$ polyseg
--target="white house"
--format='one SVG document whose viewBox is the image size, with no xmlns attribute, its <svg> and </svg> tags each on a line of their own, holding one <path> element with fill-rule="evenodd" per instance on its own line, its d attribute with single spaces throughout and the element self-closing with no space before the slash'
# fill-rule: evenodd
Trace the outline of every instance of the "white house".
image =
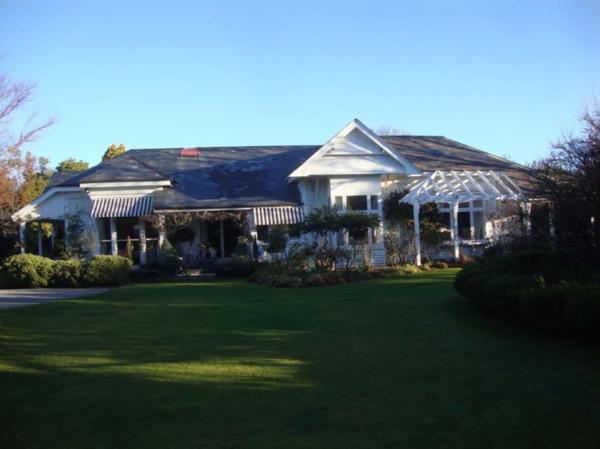
<svg viewBox="0 0 600 449">
<path fill-rule="evenodd" d="M 436 201 L 446 218 L 452 234 L 445 255 L 452 257 L 499 238 L 497 223 L 509 219 L 519 207 L 525 210 L 536 195 L 535 181 L 528 169 L 510 161 L 440 136 L 378 136 L 356 118 L 323 145 L 293 146 L 211 147 L 130 150 L 118 158 L 106 161 L 84 172 L 55 174 L 43 194 L 14 214 L 13 219 L 21 224 L 21 242 L 27 222 L 46 222 L 52 224 L 52 237 L 46 238 L 40 232 L 36 248 L 21 248 L 47 255 L 55 239 L 65 239 L 67 222 L 77 216 L 82 220 L 93 254 L 122 254 L 127 244 L 134 246 L 136 261 L 142 264 L 159 251 L 165 236 L 155 219 L 170 214 L 195 213 L 188 242 L 180 248 L 190 258 L 226 258 L 233 255 L 239 235 L 261 236 L 273 225 L 298 223 L 313 209 L 328 205 L 374 213 L 383 218 L 382 201 L 391 191 L 408 189 L 410 193 L 403 200 L 416 205 Z M 368 240 L 373 264 L 380 265 L 387 261 L 383 240 L 388 225 L 383 219 L 380 228 L 368 231 Z"/>
</svg>

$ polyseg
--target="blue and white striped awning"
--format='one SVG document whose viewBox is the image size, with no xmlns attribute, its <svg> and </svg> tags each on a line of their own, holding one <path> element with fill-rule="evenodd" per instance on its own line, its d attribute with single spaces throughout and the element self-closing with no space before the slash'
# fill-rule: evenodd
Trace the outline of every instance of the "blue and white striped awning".
<svg viewBox="0 0 600 449">
<path fill-rule="evenodd" d="M 92 200 L 92 207 L 91 216 L 98 218 L 121 217 L 136 217 L 147 216 L 151 214 L 153 210 L 153 196 L 143 196 L 141 197 L 125 197 L 97 198 Z"/>
<path fill-rule="evenodd" d="M 276 207 L 262 207 L 253 209 L 255 223 L 257 226 L 264 225 L 272 225 L 293 224 L 302 222 L 304 218 L 303 208 L 299 206 L 280 206 Z"/>
</svg>

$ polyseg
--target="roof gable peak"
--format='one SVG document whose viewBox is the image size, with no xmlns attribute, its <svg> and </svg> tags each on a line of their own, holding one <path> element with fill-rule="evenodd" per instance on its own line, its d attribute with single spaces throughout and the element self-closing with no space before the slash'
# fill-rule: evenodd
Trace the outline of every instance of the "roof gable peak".
<svg viewBox="0 0 600 449">
<path fill-rule="evenodd" d="M 332 137 L 313 154 L 308 160 L 289 175 L 289 178 L 294 178 L 310 176 L 311 172 L 311 165 L 314 166 L 318 160 L 326 156 L 356 156 L 354 157 L 384 155 L 392 159 L 395 163 L 399 165 L 406 174 L 417 174 L 421 172 L 407 160 L 391 148 L 387 142 L 373 132 L 362 122 L 356 117 L 350 122 L 344 128 Z M 389 172 L 389 167 L 384 171 Z"/>
</svg>

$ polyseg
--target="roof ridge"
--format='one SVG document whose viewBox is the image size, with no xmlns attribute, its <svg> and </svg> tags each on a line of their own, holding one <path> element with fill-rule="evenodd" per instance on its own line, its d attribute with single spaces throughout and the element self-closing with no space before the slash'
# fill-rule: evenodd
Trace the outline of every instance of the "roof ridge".
<svg viewBox="0 0 600 449">
<path fill-rule="evenodd" d="M 157 151 L 176 150 L 178 151 L 184 148 L 197 148 L 201 150 L 206 149 L 218 149 L 251 148 L 299 148 L 318 147 L 322 146 L 318 144 L 310 145 L 312 144 L 290 144 L 288 145 L 246 145 L 214 146 L 190 146 L 174 147 L 152 148 L 137 148 L 128 150 L 128 152 L 147 151 Z"/>
</svg>

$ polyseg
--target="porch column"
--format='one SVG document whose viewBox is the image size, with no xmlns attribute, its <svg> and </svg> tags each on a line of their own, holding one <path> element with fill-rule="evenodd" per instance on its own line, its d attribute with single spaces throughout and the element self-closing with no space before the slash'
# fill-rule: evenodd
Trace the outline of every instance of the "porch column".
<svg viewBox="0 0 600 449">
<path fill-rule="evenodd" d="M 20 224 L 19 222 L 19 232 L 20 246 L 20 250 L 21 254 L 25 254 L 25 230 L 26 224 L 25 222 L 21 222 Z"/>
<path fill-rule="evenodd" d="M 38 242 L 38 255 L 41 256 L 43 255 L 43 242 L 42 227 L 42 223 L 40 222 L 38 222 L 37 238 Z"/>
<path fill-rule="evenodd" d="M 95 232 L 93 233 L 94 241 L 94 251 L 95 251 L 94 255 L 102 255 L 102 244 L 101 240 L 105 237 L 102 235 L 103 227 L 102 218 L 96 218 L 92 220 L 95 227 Z"/>
<path fill-rule="evenodd" d="M 140 218 L 139 221 L 139 234 L 140 256 L 140 265 L 145 265 L 147 261 L 147 257 L 146 236 L 145 221 Z"/>
<path fill-rule="evenodd" d="M 68 232 L 69 222 L 68 218 L 65 218 L 64 221 L 64 241 L 65 251 L 69 250 L 68 249 Z"/>
<path fill-rule="evenodd" d="M 532 205 L 530 201 L 523 203 L 523 208 L 522 208 L 524 216 L 524 220 L 523 221 L 525 233 L 527 235 L 531 235 L 531 207 Z"/>
<path fill-rule="evenodd" d="M 421 264 L 421 253 L 420 230 L 419 216 L 420 208 L 420 204 L 416 202 L 413 205 L 414 232 L 415 236 L 415 264 L 419 267 Z"/>
<path fill-rule="evenodd" d="M 455 201 L 450 204 L 451 208 L 452 237 L 453 243 L 453 256 L 455 260 L 459 259 L 459 244 L 458 221 L 458 215 L 459 205 L 458 201 Z"/>
<path fill-rule="evenodd" d="M 219 222 L 220 245 L 221 257 L 222 261 L 225 257 L 225 252 L 224 254 L 225 249 L 224 232 L 224 226 L 223 219 L 220 219 Z"/>
<path fill-rule="evenodd" d="M 54 253 L 55 247 L 56 232 L 56 228 L 54 222 L 52 222 L 51 225 L 51 245 L 52 253 Z"/>
<path fill-rule="evenodd" d="M 257 228 L 255 222 L 254 214 L 253 209 L 247 213 L 248 234 L 249 238 L 248 247 L 249 245 L 249 252 L 250 258 L 254 260 L 257 258 L 258 254 L 254 254 L 254 242 L 257 238 Z"/>
<path fill-rule="evenodd" d="M 117 230 L 115 218 L 111 217 L 110 220 L 110 228 L 111 250 L 111 255 L 115 256 L 118 255 L 117 231 Z"/>
<path fill-rule="evenodd" d="M 165 242 L 166 235 L 165 226 L 165 218 L 163 214 L 159 215 L 159 225 L 158 240 L 157 245 L 158 243 L 158 248 L 157 248 L 159 255 L 162 250 L 163 246 Z"/>
</svg>

